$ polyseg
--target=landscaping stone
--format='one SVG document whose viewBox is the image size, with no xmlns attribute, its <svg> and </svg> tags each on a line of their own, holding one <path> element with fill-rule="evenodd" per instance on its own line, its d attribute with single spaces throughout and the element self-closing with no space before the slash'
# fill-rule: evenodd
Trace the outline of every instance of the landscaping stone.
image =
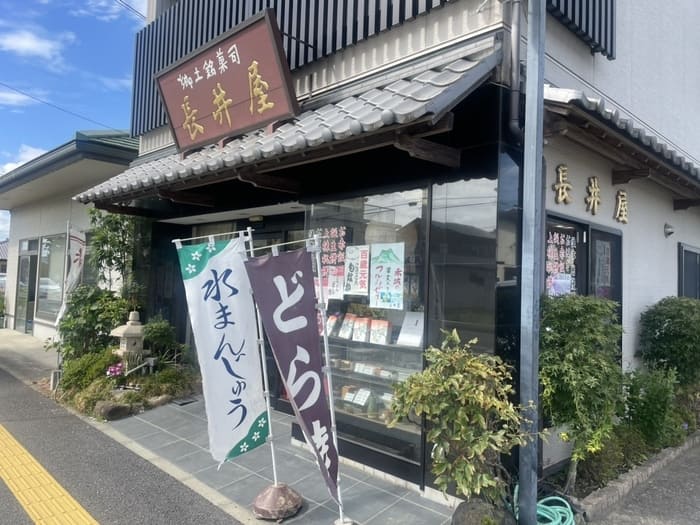
<svg viewBox="0 0 700 525">
<path fill-rule="evenodd" d="M 130 405 L 109 401 L 97 401 L 95 408 L 95 415 L 105 420 L 110 421 L 121 419 L 130 415 L 132 410 Z"/>
<path fill-rule="evenodd" d="M 452 517 L 451 525 L 479 525 L 483 524 L 506 525 L 517 525 L 514 517 L 507 511 L 477 497 L 461 502 L 456 508 Z"/>
<path fill-rule="evenodd" d="M 173 396 L 166 394 L 161 395 L 148 398 L 147 402 L 148 406 L 153 407 L 161 406 L 166 404 L 173 400 Z"/>
</svg>

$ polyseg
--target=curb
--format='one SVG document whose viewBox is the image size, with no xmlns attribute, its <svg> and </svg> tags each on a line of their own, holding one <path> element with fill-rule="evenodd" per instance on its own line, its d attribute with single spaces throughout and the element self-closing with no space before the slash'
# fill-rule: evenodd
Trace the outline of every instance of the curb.
<svg viewBox="0 0 700 525">
<path fill-rule="evenodd" d="M 700 444 L 700 430 L 691 435 L 681 446 L 665 449 L 653 456 L 645 462 L 629 471 L 622 474 L 615 480 L 611 481 L 608 485 L 593 492 L 581 500 L 574 500 L 574 504 L 588 522 L 604 518 L 612 509 L 616 505 L 621 502 L 628 493 L 635 487 L 649 479 L 653 474 L 664 467 L 687 450 Z"/>
</svg>

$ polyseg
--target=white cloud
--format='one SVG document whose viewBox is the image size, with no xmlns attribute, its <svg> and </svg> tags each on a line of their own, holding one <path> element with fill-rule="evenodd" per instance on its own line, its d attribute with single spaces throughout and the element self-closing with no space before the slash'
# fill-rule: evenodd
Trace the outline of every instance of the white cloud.
<svg viewBox="0 0 700 525">
<path fill-rule="evenodd" d="M 4 90 L 0 89 L 0 107 L 6 106 L 7 107 L 12 107 L 25 106 L 35 104 L 39 102 L 30 97 L 24 94 L 17 92 L 8 90 Z"/>
<path fill-rule="evenodd" d="M 132 79 L 131 75 L 126 75 L 120 78 L 112 77 L 97 77 L 98 81 L 106 88 L 111 91 L 130 91 L 132 88 Z"/>
<path fill-rule="evenodd" d="M 12 160 L 0 166 L 0 175 L 7 173 L 43 154 L 46 153 L 46 150 L 22 144 L 19 149 L 19 150 Z"/>
<path fill-rule="evenodd" d="M 12 53 L 24 58 L 35 58 L 44 62 L 50 69 L 59 70 L 64 68 L 63 50 L 66 44 L 69 44 L 75 41 L 75 35 L 70 32 L 59 33 L 52 38 L 47 38 L 40 36 L 40 32 L 33 29 L 16 29 L 18 30 L 0 33 L 0 51 Z"/>
<path fill-rule="evenodd" d="M 75 16 L 85 16 L 94 17 L 102 21 L 112 21 L 123 16 L 134 18 L 143 21 L 143 18 L 139 17 L 134 11 L 138 12 L 145 16 L 147 5 L 147 0 L 124 0 L 124 3 L 132 7 L 133 11 L 115 0 L 89 0 L 80 3 L 80 7 L 70 11 Z"/>
</svg>

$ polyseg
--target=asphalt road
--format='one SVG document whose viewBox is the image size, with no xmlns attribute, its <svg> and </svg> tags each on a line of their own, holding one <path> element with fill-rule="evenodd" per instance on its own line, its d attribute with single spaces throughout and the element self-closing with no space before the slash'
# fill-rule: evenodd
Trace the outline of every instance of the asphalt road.
<svg viewBox="0 0 700 525">
<path fill-rule="evenodd" d="M 163 525 L 218 524 L 234 525 L 238 523 L 232 517 L 168 475 L 103 434 L 57 404 L 0 369 L 0 423 L 56 480 L 77 501 L 102 525 L 135 524 Z M 22 525 L 32 523 L 4 482 L 0 481 L 0 524 Z"/>
</svg>

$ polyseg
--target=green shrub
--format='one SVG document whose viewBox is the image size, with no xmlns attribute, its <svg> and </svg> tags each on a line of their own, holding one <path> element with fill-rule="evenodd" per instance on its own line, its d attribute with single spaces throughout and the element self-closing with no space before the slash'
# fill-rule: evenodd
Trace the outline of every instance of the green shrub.
<svg viewBox="0 0 700 525">
<path fill-rule="evenodd" d="M 80 285 L 71 293 L 69 302 L 65 314 L 59 323 L 58 330 L 60 338 L 58 342 L 50 344 L 65 359 L 77 358 L 92 352 L 100 352 L 113 343 L 113 339 L 109 334 L 112 329 L 126 322 L 128 310 L 126 300 L 116 296 L 113 292 L 93 286 Z"/>
<path fill-rule="evenodd" d="M 83 414 L 89 415 L 93 415 L 95 407 L 98 401 L 112 400 L 114 384 L 108 377 L 102 377 L 95 380 L 84 389 L 77 392 L 71 401 L 74 407 Z"/>
<path fill-rule="evenodd" d="M 394 425 L 411 414 L 424 417 L 428 425 L 427 440 L 434 445 L 432 451 L 432 473 L 436 476 L 435 483 L 443 492 L 453 483 L 457 493 L 466 496 L 481 495 L 492 502 L 499 501 L 505 494 L 507 486 L 507 474 L 501 463 L 501 454 L 508 454 L 512 447 L 526 443 L 519 426 L 523 423 L 521 412 L 509 399 L 513 392 L 510 368 L 495 355 L 475 354 L 470 350 L 476 339 L 462 345 L 458 333 L 454 330 L 446 334 L 440 348 L 429 347 L 424 354 L 428 365 L 423 371 L 412 374 L 406 381 L 394 385 L 394 395 L 391 408 L 394 417 L 389 425 Z"/>
<path fill-rule="evenodd" d="M 673 411 L 675 397 L 674 393 L 677 382 L 675 370 L 658 369 L 645 372 L 634 372 L 626 375 L 626 409 L 624 417 L 629 424 L 640 431 L 647 443 L 654 448 L 660 448 L 664 440 L 671 415 Z"/>
<path fill-rule="evenodd" d="M 700 300 L 683 297 L 667 297 L 648 308 L 640 317 L 640 350 L 642 358 L 649 368 L 676 369 L 677 377 L 681 385 L 692 385 L 700 382 Z"/>
<path fill-rule="evenodd" d="M 627 424 L 619 424 L 614 427 L 613 433 L 621 448 L 624 460 L 623 466 L 626 471 L 645 461 L 653 451 L 649 446 L 641 433 L 638 429 Z"/>
<path fill-rule="evenodd" d="M 540 377 L 542 388 L 541 403 L 544 415 L 555 426 L 567 425 L 569 432 L 560 434 L 563 440 L 573 442 L 572 458 L 565 490 L 570 491 L 575 488 L 577 463 L 591 454 L 599 451 L 612 431 L 615 417 L 622 396 L 622 375 L 619 344 L 622 330 L 617 318 L 617 303 L 606 299 L 573 295 L 543 297 L 541 304 L 540 357 Z"/>
<path fill-rule="evenodd" d="M 60 383 L 61 388 L 66 392 L 73 392 L 86 389 L 91 383 L 97 379 L 106 377 L 107 369 L 111 365 L 119 362 L 119 356 L 115 355 L 109 348 L 98 353 L 88 353 L 78 358 L 68 359 L 63 362 L 63 371 Z"/>
<path fill-rule="evenodd" d="M 159 316 L 153 316 L 144 326 L 144 346 L 149 349 L 154 356 L 167 360 L 177 361 L 183 350 L 183 345 L 177 341 L 175 328 L 166 320 Z"/>
<path fill-rule="evenodd" d="M 688 432 L 692 433 L 696 431 L 698 427 L 698 419 L 700 416 L 700 385 L 690 385 L 688 386 L 681 386 L 676 393 L 676 403 L 681 413 L 685 415 L 686 421 L 688 424 Z"/>
<path fill-rule="evenodd" d="M 177 366 L 169 366 L 153 374 L 134 377 L 134 381 L 139 385 L 140 391 L 145 398 L 168 394 L 175 397 L 191 394 L 194 391 L 197 380 L 196 376 L 189 370 L 183 367 Z"/>
<path fill-rule="evenodd" d="M 584 496 L 595 490 L 605 486 L 611 481 L 617 478 L 625 470 L 625 455 L 620 441 L 614 431 L 603 441 L 601 447 L 594 453 L 587 455 L 585 459 L 581 460 L 578 467 L 576 490 L 575 491 L 578 496 Z"/>
</svg>

